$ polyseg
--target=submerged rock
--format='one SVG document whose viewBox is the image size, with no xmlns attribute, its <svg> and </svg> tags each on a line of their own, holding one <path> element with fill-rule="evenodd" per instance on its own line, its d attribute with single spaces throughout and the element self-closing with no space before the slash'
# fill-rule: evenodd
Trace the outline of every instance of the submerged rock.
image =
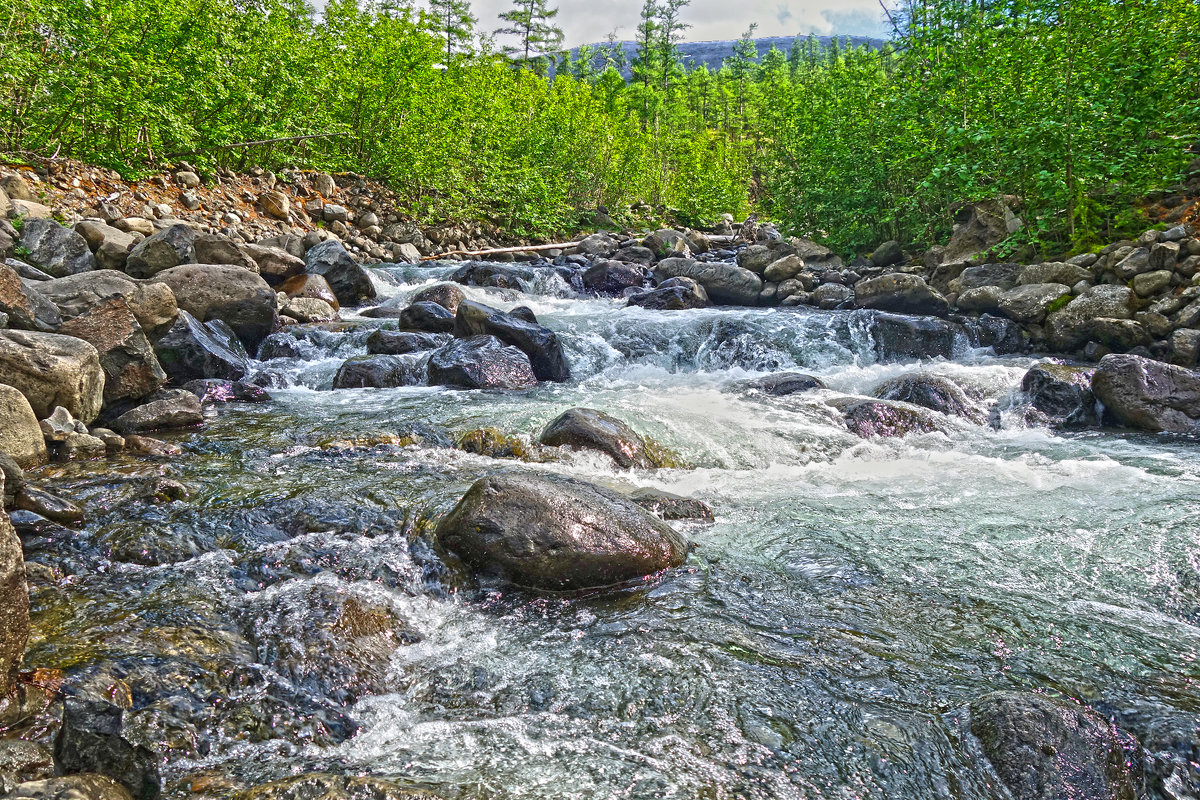
<svg viewBox="0 0 1200 800">
<path fill-rule="evenodd" d="M 866 439 L 884 437 L 901 437 L 914 433 L 945 432 L 945 425 L 927 409 L 917 406 L 893 401 L 846 398 L 830 403 L 842 413 L 848 429 L 860 437 Z"/>
<path fill-rule="evenodd" d="M 998 692 L 982 697 L 971 704 L 970 732 L 979 739 L 985 755 L 1013 797 L 1032 800 L 1134 800 L 1139 797 L 1134 770 L 1125 749 L 1125 744 L 1112 724 L 1095 712 L 1085 707 L 1031 693 Z"/>
<path fill-rule="evenodd" d="M 537 385 L 537 380 L 528 356 L 517 348 L 505 345 L 493 336 L 476 336 L 466 339 L 458 339 L 434 351 L 430 357 L 428 367 L 428 377 L 431 384 L 473 389 L 512 389 L 527 388 Z"/>
<path fill-rule="evenodd" d="M 198 379 L 187 382 L 182 388 L 193 393 L 203 404 L 220 404 L 232 402 L 263 403 L 271 399 L 268 393 L 261 387 L 240 381 L 233 381 L 213 378 L 215 379 Z"/>
<path fill-rule="evenodd" d="M 634 491 L 630 496 L 634 502 L 664 520 L 714 522 L 714 516 L 712 508 L 702 501 L 651 488 L 641 488 Z"/>
<path fill-rule="evenodd" d="M 465 337 L 488 335 L 493 336 L 502 342 L 517 348 L 527 355 L 538 380 L 562 382 L 570 379 L 570 371 L 558 336 L 550 329 L 512 314 L 503 312 L 469 300 L 464 300 L 459 306 L 453 321 L 453 331 L 456 336 Z"/>
<path fill-rule="evenodd" d="M 663 281 L 654 290 L 632 294 L 628 300 L 628 305 L 641 307 L 651 310 L 683 310 L 705 308 L 710 305 L 708 294 L 702 285 L 695 280 L 684 277 L 675 277 Z"/>
<path fill-rule="evenodd" d="M 748 391 L 774 396 L 784 396 L 802 392 L 825 388 L 825 384 L 817 378 L 803 373 L 791 372 L 782 372 L 768 375 L 739 384 L 739 388 Z"/>
<path fill-rule="evenodd" d="M 675 466 L 677 461 L 660 447 L 644 438 L 623 422 L 607 414 L 593 409 L 575 408 L 563 413 L 552 421 L 543 431 L 540 437 L 541 444 L 548 446 L 562 446 L 599 451 L 609 456 L 622 468 L 651 468 Z"/>
<path fill-rule="evenodd" d="M 158 430 L 184 428 L 202 424 L 204 419 L 200 399 L 190 391 L 182 389 L 158 393 L 166 396 L 135 408 L 118 417 L 112 424 L 113 430 L 123 434 L 146 432 Z"/>
<path fill-rule="evenodd" d="M 528 474 L 499 474 L 478 480 L 436 528 L 439 543 L 482 574 L 496 574 L 521 586 L 553 590 L 573 590 L 609 586 L 635 580 L 683 563 L 689 547 L 680 535 L 627 497 L 583 481 Z"/>
<path fill-rule="evenodd" d="M 426 375 L 425 365 L 422 359 L 395 355 L 368 355 L 351 358 L 345 361 L 338 370 L 333 380 L 332 389 L 369 388 L 391 388 L 419 385 L 423 383 Z"/>
<path fill-rule="evenodd" d="M 986 416 L 956 383 L 945 377 L 925 372 L 905 374 L 882 384 L 871 393 L 876 398 L 903 402 L 937 411 L 950 416 L 959 416 L 981 425 L 987 421 Z"/>
<path fill-rule="evenodd" d="M 1130 354 L 1110 354 L 1103 357 L 1093 376 L 1092 390 L 1110 413 L 1124 425 L 1145 430 L 1159 432 L 1192 433 L 1200 431 L 1200 373 L 1182 367 Z"/>
<path fill-rule="evenodd" d="M 236 796 L 236 800 L 439 800 L 438 796 L 425 791 L 403 786 L 380 778 L 339 775 L 324 773 L 308 773 L 264 784 L 242 792 Z"/>
<path fill-rule="evenodd" d="M 77 698 L 65 698 L 63 705 L 63 722 L 54 744 L 54 758 L 57 769 L 65 773 L 95 773 L 108 776 L 126 788 L 136 800 L 159 800 L 161 789 L 157 755 L 143 746 L 130 744 L 123 736 L 123 710 L 105 701 L 94 701 Z"/>
<path fill-rule="evenodd" d="M 9 794 L 5 795 L 6 800 L 131 800 L 132 796 L 126 788 L 119 783 L 104 775 L 88 773 L 49 778 L 18 784 Z"/>
</svg>

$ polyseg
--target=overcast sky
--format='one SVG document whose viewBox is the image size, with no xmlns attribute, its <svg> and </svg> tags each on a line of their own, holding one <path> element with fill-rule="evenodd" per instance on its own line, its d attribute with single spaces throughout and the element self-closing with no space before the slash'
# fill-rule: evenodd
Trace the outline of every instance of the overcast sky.
<svg viewBox="0 0 1200 800">
<path fill-rule="evenodd" d="M 682 18 L 693 26 L 686 33 L 686 40 L 693 41 L 736 39 L 751 23 L 758 22 L 757 36 L 803 35 L 818 34 L 885 36 L 888 32 L 878 0 L 693 0 L 684 10 Z M 615 29 L 619 39 L 634 40 L 642 0 L 558 0 L 559 8 L 558 23 L 565 33 L 567 47 L 602 41 Z M 511 7 L 511 0 L 472 0 L 473 13 L 479 18 L 478 30 L 489 31 L 499 27 L 496 14 Z"/>
</svg>

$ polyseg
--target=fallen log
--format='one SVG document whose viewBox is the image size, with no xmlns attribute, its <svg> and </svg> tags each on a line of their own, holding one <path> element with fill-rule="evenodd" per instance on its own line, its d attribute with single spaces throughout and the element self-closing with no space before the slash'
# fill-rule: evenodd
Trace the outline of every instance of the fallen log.
<svg viewBox="0 0 1200 800">
<path fill-rule="evenodd" d="M 581 241 L 556 243 L 476 250 L 454 250 L 422 257 L 421 261 L 427 261 L 440 259 L 452 256 L 480 257 L 490 255 L 525 252 L 535 252 L 556 249 L 564 249 L 579 245 Z"/>
</svg>

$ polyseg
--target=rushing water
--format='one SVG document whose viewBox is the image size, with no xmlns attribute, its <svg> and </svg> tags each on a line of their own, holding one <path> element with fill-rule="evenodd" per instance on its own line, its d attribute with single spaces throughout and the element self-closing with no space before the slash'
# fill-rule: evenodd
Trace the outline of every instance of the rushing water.
<svg viewBox="0 0 1200 800">
<path fill-rule="evenodd" d="M 393 777 L 451 798 L 1004 798 L 963 725 L 962 708 L 992 688 L 1030 688 L 1082 699 L 1137 736 L 1147 748 L 1160 796 L 1194 797 L 1200 782 L 1200 465 L 1191 439 L 1105 433 L 1060 434 L 1007 421 L 999 431 L 951 419 L 948 433 L 867 442 L 849 434 L 825 399 L 867 392 L 886 379 L 920 368 L 952 377 L 986 408 L 1013 393 L 1031 360 L 964 349 L 954 361 L 878 365 L 864 313 L 742 309 L 654 312 L 576 296 L 548 270 L 527 293 L 470 288 L 467 295 L 504 309 L 526 304 L 564 339 L 576 380 L 518 393 L 459 392 L 430 387 L 329 391 L 334 371 L 381 321 L 304 334 L 294 354 L 256 364 L 275 387 L 271 404 L 216 409 L 204 429 L 178 438 L 188 453 L 171 463 L 81 464 L 52 469 L 56 486 L 89 508 L 86 529 L 27 542 L 28 557 L 52 568 L 34 592 L 35 633 L 27 663 L 67 669 L 69 686 L 116 697 L 128 704 L 131 735 L 170 751 L 165 774 L 177 794 L 199 773 L 248 784 L 312 769 Z M 639 589 L 567 597 L 479 590 L 433 551 L 428 528 L 475 479 L 493 470 L 554 471 L 625 489 L 652 486 L 704 500 L 715 509 L 716 524 L 682 528 L 697 547 L 687 565 Z M 689 469 L 625 471 L 593 453 L 544 464 L 492 460 L 447 448 L 454 435 L 482 426 L 530 436 L 573 405 L 601 408 L 684 456 Z M 787 397 L 747 394 L 738 384 L 766 372 L 799 369 L 818 375 L 830 389 Z M 447 269 L 404 268 L 379 283 L 394 304 L 448 274 Z M 348 597 L 367 614 L 366 634 L 352 647 L 339 609 Z M 189 497 L 174 500 L 162 481 L 182 483 Z"/>
</svg>

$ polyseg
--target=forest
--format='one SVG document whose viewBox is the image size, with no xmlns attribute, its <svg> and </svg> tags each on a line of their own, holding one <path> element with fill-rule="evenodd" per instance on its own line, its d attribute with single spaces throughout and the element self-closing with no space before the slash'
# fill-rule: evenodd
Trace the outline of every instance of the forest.
<svg viewBox="0 0 1200 800">
<path fill-rule="evenodd" d="M 389 182 L 404 198 L 402 211 L 418 220 L 487 219 L 519 236 L 560 234 L 585 228 L 599 207 L 621 220 L 632 210 L 694 226 L 722 214 L 755 211 L 793 233 L 813 236 L 844 252 L 865 252 L 883 240 L 930 245 L 948 232 L 954 203 L 1013 195 L 1029 225 L 1013 243 L 1051 252 L 1081 251 L 1141 225 L 1137 201 L 1175 180 L 1200 144 L 1200 13 L 1194 0 L 913 0 L 886 8 L 893 34 L 883 49 L 824 47 L 802 34 L 788 51 L 755 49 L 752 24 L 720 70 L 685 65 L 678 46 L 687 39 L 687 0 L 647 0 L 636 23 L 637 52 L 630 81 L 622 77 L 619 48 L 601 43 L 566 53 L 546 0 L 518 0 L 495 34 L 475 19 L 466 0 L 433 0 L 432 5 L 334 0 L 318 14 L 301 0 L 0 0 L 0 146 L 11 163 L 51 156 L 78 158 L 134 176 L 184 157 L 201 169 L 287 166 L 358 172 Z"/>
</svg>

